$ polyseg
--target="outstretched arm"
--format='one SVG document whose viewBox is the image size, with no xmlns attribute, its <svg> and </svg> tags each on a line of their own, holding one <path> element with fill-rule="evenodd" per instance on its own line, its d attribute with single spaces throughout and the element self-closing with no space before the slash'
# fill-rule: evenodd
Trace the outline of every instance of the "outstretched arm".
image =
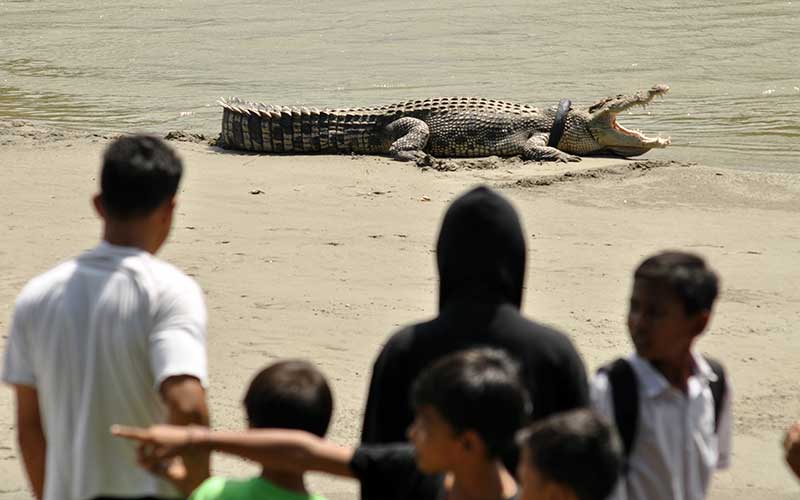
<svg viewBox="0 0 800 500">
<path fill-rule="evenodd" d="M 354 452 L 352 448 L 339 446 L 307 432 L 294 430 L 272 429 L 254 429 L 240 432 L 228 431 L 212 431 L 204 427 L 194 426 L 187 427 L 163 425 L 157 425 L 146 429 L 120 426 L 112 427 L 111 432 L 115 435 L 140 442 L 140 462 L 145 468 L 150 468 L 166 459 L 191 450 L 200 451 L 216 451 L 239 456 L 260 463 L 263 467 L 275 470 L 299 473 L 310 471 L 316 471 L 344 477 L 354 477 L 350 465 Z"/>
</svg>

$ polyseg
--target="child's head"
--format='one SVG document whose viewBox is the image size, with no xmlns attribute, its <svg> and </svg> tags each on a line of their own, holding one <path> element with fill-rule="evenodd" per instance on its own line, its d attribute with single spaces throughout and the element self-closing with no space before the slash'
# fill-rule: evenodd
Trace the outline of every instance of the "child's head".
<svg viewBox="0 0 800 500">
<path fill-rule="evenodd" d="M 521 458 L 517 473 L 520 486 L 520 500 L 603 500 L 611 494 L 622 469 L 623 457 L 619 440 L 611 427 L 589 410 L 574 410 L 569 412 L 558 414 L 536 423 L 520 433 L 518 440 L 521 450 Z"/>
<path fill-rule="evenodd" d="M 697 336 L 704 330 L 709 320 L 713 304 L 718 292 L 718 277 L 699 256 L 684 252 L 668 251 L 647 258 L 635 271 L 628 317 L 628 328 L 638 354 L 648 360 L 655 361 L 671 359 L 688 350 Z"/>
<path fill-rule="evenodd" d="M 415 419 L 409 430 L 409 437 L 416 447 L 418 465 L 423 472 L 432 473 L 450 470 L 453 464 L 470 460 L 481 461 L 493 460 L 513 446 L 515 433 L 527 420 L 531 407 L 526 391 L 520 380 L 517 365 L 502 351 L 483 348 L 463 351 L 443 357 L 423 372 L 415 382 L 412 391 L 412 403 L 415 409 Z"/>
<path fill-rule="evenodd" d="M 326 434 L 333 410 L 332 394 L 325 378 L 315 367 L 306 361 L 296 360 L 288 360 L 272 364 L 257 374 L 252 381 L 245 396 L 244 402 L 250 427 L 257 428 L 278 428 L 303 430 L 322 437 Z"/>
</svg>

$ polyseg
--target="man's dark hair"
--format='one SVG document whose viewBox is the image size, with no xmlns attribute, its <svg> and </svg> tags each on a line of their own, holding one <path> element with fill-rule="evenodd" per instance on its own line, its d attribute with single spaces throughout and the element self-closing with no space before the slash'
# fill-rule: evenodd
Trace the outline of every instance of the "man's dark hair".
<svg viewBox="0 0 800 500">
<path fill-rule="evenodd" d="M 505 352 L 497 349 L 479 348 L 459 352 L 445 356 L 421 373 L 412 387 L 412 406 L 417 409 L 424 405 L 429 405 L 436 409 L 458 434 L 472 429 L 483 439 L 490 457 L 498 457 L 513 446 L 515 433 L 526 423 L 530 412 L 530 399 L 520 379 L 518 366 Z"/>
<path fill-rule="evenodd" d="M 622 471 L 623 465 L 623 457 L 620 443 L 615 431 L 605 421 L 590 410 L 580 409 L 554 415 L 538 422 L 520 432 L 517 442 L 521 448 L 527 449 L 531 464 L 544 479 L 555 482 L 572 490 L 575 494 L 578 500 L 603 500 L 611 494 Z"/>
<path fill-rule="evenodd" d="M 177 191 L 183 169 L 181 161 L 171 147 L 157 137 L 145 135 L 133 135 L 122 137 L 112 142 L 104 152 L 101 176 L 101 196 L 105 209 L 114 217 L 125 218 L 146 215 L 174 196 Z"/>
<path fill-rule="evenodd" d="M 244 402 L 250 426 L 256 428 L 278 428 L 303 430 L 322 437 L 326 434 L 330 422 L 333 409 L 333 403 L 331 391 L 325 377 L 310 363 L 300 360 L 287 360 L 270 365 L 255 376 L 247 391 Z"/>
<path fill-rule="evenodd" d="M 674 292 L 683 303 L 685 312 L 690 315 L 711 310 L 718 293 L 719 281 L 715 272 L 709 268 L 701 257 L 690 253 L 675 251 L 666 251 L 650 257 L 643 261 L 636 270 L 634 274 L 634 280 L 644 280 L 665 285 Z"/>
</svg>

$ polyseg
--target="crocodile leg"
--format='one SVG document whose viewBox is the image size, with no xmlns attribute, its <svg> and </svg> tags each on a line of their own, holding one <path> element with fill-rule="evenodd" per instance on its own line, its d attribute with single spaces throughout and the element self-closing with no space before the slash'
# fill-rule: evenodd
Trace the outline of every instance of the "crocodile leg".
<svg viewBox="0 0 800 500">
<path fill-rule="evenodd" d="M 545 133 L 534 134 L 524 145 L 522 156 L 524 160 L 543 161 L 572 162 L 578 162 L 582 159 L 578 156 L 571 155 L 553 147 L 547 146 L 549 134 Z"/>
<path fill-rule="evenodd" d="M 393 158 L 400 161 L 419 161 L 425 159 L 428 155 L 422 151 L 427 143 L 430 133 L 428 125 L 423 121 L 419 119 L 410 117 L 404 117 L 389 123 L 386 127 L 386 132 L 394 141 L 391 145 L 389 151 Z"/>
</svg>

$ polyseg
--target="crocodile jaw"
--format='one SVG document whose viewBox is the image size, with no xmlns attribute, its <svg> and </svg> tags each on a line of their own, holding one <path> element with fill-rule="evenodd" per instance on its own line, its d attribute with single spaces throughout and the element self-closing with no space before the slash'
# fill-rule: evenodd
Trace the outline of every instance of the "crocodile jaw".
<svg viewBox="0 0 800 500">
<path fill-rule="evenodd" d="M 613 129 L 619 134 L 624 136 L 621 142 L 619 136 L 616 137 L 617 141 L 609 145 L 604 145 L 609 149 L 624 156 L 636 156 L 646 153 L 649 149 L 664 148 L 671 144 L 671 137 L 664 138 L 660 137 L 651 138 L 645 135 L 640 131 L 636 130 L 630 130 L 618 123 L 616 116 L 612 116 L 610 121 Z M 634 143 L 630 144 L 632 138 Z"/>
<path fill-rule="evenodd" d="M 668 92 L 669 87 L 662 84 L 645 91 L 641 91 L 631 96 L 619 96 L 605 99 L 590 107 L 590 117 L 588 125 L 595 139 L 604 149 L 622 156 L 635 156 L 643 154 L 651 149 L 664 148 L 671 144 L 671 138 L 649 137 L 637 130 L 630 130 L 618 123 L 617 118 L 618 114 L 635 106 L 646 107 L 655 96 L 662 95 Z"/>
</svg>

